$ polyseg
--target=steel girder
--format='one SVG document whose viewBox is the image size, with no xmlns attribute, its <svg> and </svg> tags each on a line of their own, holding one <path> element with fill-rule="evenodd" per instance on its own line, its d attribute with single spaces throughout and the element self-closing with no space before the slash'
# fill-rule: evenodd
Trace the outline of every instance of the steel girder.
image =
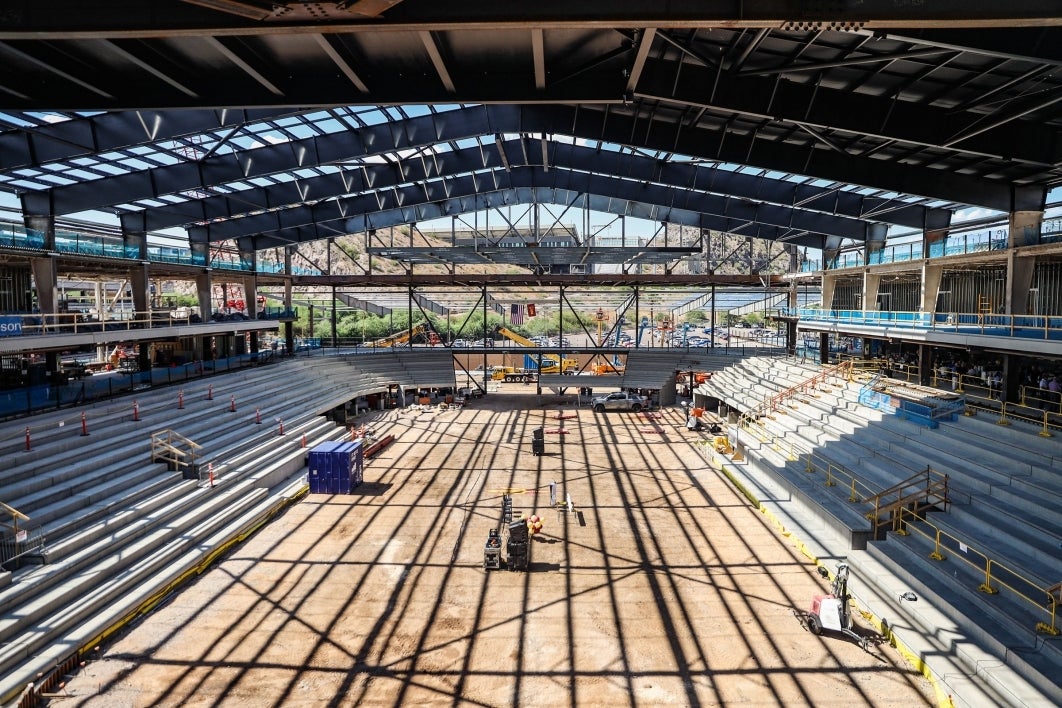
<svg viewBox="0 0 1062 708">
<path fill-rule="evenodd" d="M 802 82 L 757 76 L 755 68 L 732 74 L 685 63 L 657 60 L 645 68 L 635 92 L 636 97 L 707 109 L 721 113 L 738 114 L 744 118 L 844 132 L 838 139 L 856 142 L 868 138 L 873 141 L 844 152 L 854 158 L 884 140 L 908 145 L 970 155 L 971 161 L 989 157 L 1013 162 L 1009 170 L 1027 164 L 1026 171 L 1041 172 L 1062 162 L 1062 141 L 1057 128 L 1022 121 L 1020 130 L 1009 130 L 1006 124 L 961 140 L 953 140 L 969 129 L 992 121 L 993 116 L 985 111 L 961 112 L 888 96 L 877 96 L 825 86 L 817 82 Z M 1031 104 L 1045 101 L 1042 96 L 1033 96 L 1025 102 Z"/>
<path fill-rule="evenodd" d="M 669 186 L 792 207 L 799 211 L 820 212 L 893 224 L 911 228 L 925 228 L 927 223 L 945 226 L 951 212 L 879 197 L 864 196 L 855 192 L 742 173 L 710 165 L 659 160 L 626 151 L 600 150 L 574 144 L 548 141 L 548 166 L 609 175 Z M 354 165 L 339 174 L 329 174 L 159 206 L 122 215 L 122 222 L 129 230 L 148 231 L 222 219 L 230 219 L 259 210 L 274 209 L 346 195 L 390 189 L 403 184 L 469 173 L 503 165 L 496 142 L 437 154 L 424 154 L 395 163 Z M 501 142 L 504 153 L 515 155 L 525 152 L 531 165 L 541 166 L 542 150 L 522 151 L 519 139 Z"/>
<path fill-rule="evenodd" d="M 0 170 L 33 167 L 52 162 L 123 149 L 218 130 L 222 130 L 264 120 L 277 119 L 302 111 L 288 108 L 236 109 L 219 108 L 177 111 L 132 110 L 106 113 L 35 126 L 31 129 L 22 129 L 0 132 Z"/>
<path fill-rule="evenodd" d="M 1037 185 L 1025 186 L 1004 181 L 996 181 L 894 161 L 840 154 L 828 147 L 813 144 L 795 145 L 779 140 L 760 140 L 756 131 L 738 134 L 721 127 L 687 126 L 681 123 L 663 124 L 651 130 L 646 130 L 644 117 L 616 110 L 567 109 L 573 122 L 566 130 L 576 136 L 613 142 L 627 140 L 640 129 L 646 135 L 639 143 L 645 148 L 677 153 L 717 161 L 751 166 L 782 173 L 806 175 L 820 179 L 875 188 L 900 194 L 907 194 L 1005 211 L 1044 209 L 1047 188 Z"/>
<path fill-rule="evenodd" d="M 636 115 L 563 106 L 479 106 L 412 118 L 405 121 L 245 150 L 233 155 L 214 155 L 198 162 L 183 163 L 22 194 L 23 209 L 28 214 L 65 214 L 188 191 L 208 191 L 211 187 L 302 168 L 345 161 L 402 150 L 415 150 L 439 142 L 460 140 L 502 133 L 537 133 L 565 135 L 626 145 L 644 122 Z M 1046 192 L 1042 187 L 1027 188 L 954 174 L 943 180 L 939 171 L 864 157 L 840 156 L 830 150 L 791 145 L 777 141 L 756 143 L 755 135 L 731 135 L 725 129 L 709 129 L 677 125 L 646 132 L 640 145 L 653 149 L 735 164 L 748 164 L 783 173 L 804 174 L 836 182 L 852 183 L 1009 211 L 1019 202 L 1026 206 L 1044 201 Z"/>
<path fill-rule="evenodd" d="M 868 222 L 774 205 L 707 194 L 702 192 L 554 168 L 547 170 L 533 166 L 506 170 L 497 168 L 477 173 L 388 189 L 363 195 L 252 215 L 234 220 L 192 227 L 188 233 L 193 242 L 215 242 L 329 221 L 346 220 L 350 231 L 351 219 L 376 212 L 443 202 L 455 207 L 459 202 L 453 200 L 506 189 L 537 189 L 535 199 L 547 203 L 572 204 L 579 194 L 588 194 L 618 203 L 603 211 L 610 213 L 651 212 L 654 220 L 681 223 L 715 230 L 753 235 L 745 230 L 751 224 L 768 225 L 783 232 L 773 237 L 799 236 L 793 241 L 806 242 L 800 235 L 810 233 L 819 236 L 834 235 L 859 241 L 865 240 Z M 669 211 L 684 215 L 680 221 L 663 216 Z M 557 190 L 558 196 L 541 200 L 537 196 L 550 196 L 549 190 Z"/>
<path fill-rule="evenodd" d="M 259 234 L 252 237 L 257 249 L 269 248 L 424 221 L 487 209 L 535 202 L 548 203 L 556 199 L 585 200 L 587 208 L 597 211 L 733 233 L 762 239 L 785 240 L 802 245 L 820 248 L 825 239 L 819 235 L 802 233 L 792 229 L 712 216 L 668 206 L 663 207 L 617 199 L 607 196 L 583 195 L 574 192 L 564 193 L 552 187 L 528 187 L 475 193 L 387 209 L 377 209 L 341 220 L 317 222 Z"/>
</svg>

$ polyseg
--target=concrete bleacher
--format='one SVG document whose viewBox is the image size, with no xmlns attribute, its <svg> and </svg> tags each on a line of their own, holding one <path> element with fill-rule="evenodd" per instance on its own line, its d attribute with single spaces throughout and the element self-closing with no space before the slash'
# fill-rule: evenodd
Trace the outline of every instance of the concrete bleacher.
<svg viewBox="0 0 1062 708">
<path fill-rule="evenodd" d="M 1004 701 L 1019 704 L 1039 700 L 1062 703 L 1062 639 L 1035 632 L 1035 623 L 1048 620 L 1046 594 L 1039 608 L 1006 588 L 994 596 L 977 591 L 986 578 L 979 552 L 994 560 L 994 584 L 1006 583 L 1025 595 L 1062 581 L 1062 477 L 1059 473 L 1062 445 L 1036 436 L 1036 429 L 1003 428 L 981 416 L 944 422 L 934 430 L 858 404 L 860 382 L 833 381 L 811 394 L 796 395 L 754 422 L 755 430 L 730 429 L 748 455 L 747 466 L 771 475 L 771 491 L 818 518 L 818 534 L 833 539 L 823 549 L 828 556 L 846 556 L 854 571 L 885 585 L 902 585 L 916 590 L 926 601 L 918 608 L 939 608 L 940 617 L 924 625 L 931 632 L 934 622 L 946 622 L 957 636 L 949 650 L 965 662 L 965 670 L 989 683 Z M 849 500 L 850 490 L 843 482 L 828 488 L 820 475 L 808 474 L 804 462 L 790 459 L 793 450 L 813 451 L 853 473 L 870 488 L 883 489 L 928 466 L 949 475 L 952 504 L 947 513 L 930 512 L 929 524 L 914 522 L 907 537 L 889 533 L 885 541 L 858 543 L 873 538 L 862 506 Z M 742 360 L 716 374 L 698 392 L 718 398 L 739 411 L 752 411 L 770 396 L 808 380 L 821 368 L 790 359 L 761 357 Z M 937 528 L 942 532 L 944 562 L 929 559 Z M 890 618 L 900 610 L 889 607 Z"/>
<path fill-rule="evenodd" d="M 395 351 L 371 353 L 344 354 L 341 358 L 352 369 L 348 383 L 362 395 L 387 391 L 390 386 L 397 386 L 406 391 L 433 388 L 457 388 L 453 354 L 448 350 L 441 350 Z"/>
<path fill-rule="evenodd" d="M 626 389 L 645 389 L 658 390 L 664 388 L 675 372 L 704 371 L 717 371 L 740 359 L 740 353 L 726 354 L 723 350 L 710 348 L 632 349 L 628 355 L 625 369 L 616 386 Z"/>
<path fill-rule="evenodd" d="M 0 574 L 0 704 L 4 704 L 37 675 L 104 631 L 209 555 L 212 550 L 247 529 L 303 488 L 306 449 L 326 440 L 339 439 L 348 432 L 328 421 L 323 414 L 359 395 L 379 389 L 372 365 L 358 371 L 339 357 L 315 355 L 184 384 L 184 409 L 178 409 L 178 386 L 136 391 L 140 421 L 133 420 L 131 396 L 77 409 L 57 411 L 0 425 L 0 452 L 8 463 L 0 472 L 1 501 L 31 517 L 22 528 L 44 527 L 46 562 L 38 565 L 26 558 Z M 214 487 L 202 478 L 189 478 L 150 460 L 149 437 L 160 429 L 172 429 L 202 445 L 200 463 L 214 470 Z M 81 436 L 80 412 L 85 411 L 89 435 Z M 30 427 L 32 450 L 25 450 L 24 429 Z M 279 435 L 278 418 L 284 421 L 284 436 Z M 213 400 L 207 400 L 208 386 L 212 386 Z"/>
</svg>

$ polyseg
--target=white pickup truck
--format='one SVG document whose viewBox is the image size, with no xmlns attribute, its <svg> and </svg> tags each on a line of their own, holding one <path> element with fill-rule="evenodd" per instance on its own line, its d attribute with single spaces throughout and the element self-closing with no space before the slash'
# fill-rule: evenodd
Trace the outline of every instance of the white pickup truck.
<svg viewBox="0 0 1062 708">
<path fill-rule="evenodd" d="M 592 401 L 592 407 L 595 412 L 601 412 L 612 409 L 638 411 L 645 407 L 648 401 L 645 397 L 629 392 L 615 392 L 603 396 L 595 397 Z"/>
</svg>

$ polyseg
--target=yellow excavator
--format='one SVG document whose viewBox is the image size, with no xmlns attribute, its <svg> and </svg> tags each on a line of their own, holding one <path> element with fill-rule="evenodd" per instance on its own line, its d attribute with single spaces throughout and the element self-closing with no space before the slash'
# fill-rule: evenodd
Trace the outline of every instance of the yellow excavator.
<svg viewBox="0 0 1062 708">
<path fill-rule="evenodd" d="M 554 374 L 561 373 L 566 374 L 579 372 L 579 360 L 566 357 L 562 359 L 560 355 L 552 353 L 543 353 L 539 374 Z M 535 343 L 523 336 L 502 326 L 497 326 L 494 331 L 524 347 L 537 348 Z"/>
</svg>

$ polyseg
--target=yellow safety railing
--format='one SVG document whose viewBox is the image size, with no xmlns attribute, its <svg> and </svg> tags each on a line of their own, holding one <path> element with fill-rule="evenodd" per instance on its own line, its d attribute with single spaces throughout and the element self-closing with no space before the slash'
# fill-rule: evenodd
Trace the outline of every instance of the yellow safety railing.
<svg viewBox="0 0 1062 708">
<path fill-rule="evenodd" d="M 915 511 L 940 504 L 944 504 L 944 511 L 948 510 L 950 503 L 949 475 L 935 470 L 927 464 L 926 468 L 886 489 L 876 493 L 867 501 L 872 503 L 874 508 L 865 515 L 877 529 L 891 522 L 894 531 L 904 534 L 901 517 L 897 512 L 899 508 Z"/>
<path fill-rule="evenodd" d="M 1062 430 L 1062 415 L 1046 410 L 1039 410 L 1019 403 L 1010 403 L 1003 401 L 997 409 L 977 405 L 975 401 L 972 405 L 990 412 L 999 412 L 999 417 L 995 423 L 1002 425 L 1010 425 L 1013 420 L 1022 421 L 1042 428 L 1038 434 L 1042 437 L 1053 437 L 1052 430 L 1058 431 Z"/>
<path fill-rule="evenodd" d="M 1001 587 L 1034 608 L 1036 612 L 1046 614 L 1047 621 L 1037 622 L 1035 631 L 1055 636 L 1060 633 L 1057 623 L 1057 609 L 1060 602 L 1059 596 L 1051 591 L 1059 586 L 1046 587 L 1028 578 L 1011 567 L 990 557 L 963 540 L 939 528 L 924 516 L 902 507 L 898 512 L 898 519 L 903 533 L 916 532 L 935 545 L 929 556 L 932 560 L 943 561 L 949 557 L 944 554 L 945 546 L 941 539 L 948 539 L 962 550 L 952 555 L 977 570 L 985 579 L 977 589 L 987 594 L 997 594 Z M 1001 579 L 1001 571 L 1008 576 L 1018 579 L 1025 585 L 1024 591 Z M 912 522 L 920 522 L 933 531 L 927 531 Z M 979 560 L 971 560 L 971 556 Z"/>
<path fill-rule="evenodd" d="M 813 390 L 831 377 L 842 376 L 850 382 L 854 369 L 866 367 L 866 363 L 849 360 L 818 373 L 800 384 L 768 397 L 760 404 L 742 416 L 738 424 L 741 430 L 750 434 L 762 445 L 770 448 L 789 461 L 803 460 L 806 473 L 823 473 L 825 486 L 830 487 L 842 482 L 849 488 L 849 501 L 861 502 L 879 493 L 853 471 L 804 446 L 795 444 L 781 436 L 775 435 L 766 430 L 762 418 L 768 417 L 767 413 L 776 410 L 780 403 L 790 397 Z"/>
<path fill-rule="evenodd" d="M 848 360 L 823 370 L 800 383 L 774 394 L 769 395 L 762 403 L 743 414 L 741 423 L 742 427 L 746 427 L 758 417 L 777 411 L 779 406 L 789 399 L 801 394 L 812 395 L 823 384 L 831 378 L 842 377 L 847 381 L 851 381 L 852 373 L 852 362 Z"/>
<path fill-rule="evenodd" d="M 830 487 L 842 484 L 849 488 L 849 502 L 860 503 L 878 494 L 866 481 L 856 475 L 853 471 L 814 452 L 807 452 L 802 457 L 805 463 L 805 471 L 810 474 L 819 473 L 823 474 L 825 481 L 825 486 Z"/>
</svg>

